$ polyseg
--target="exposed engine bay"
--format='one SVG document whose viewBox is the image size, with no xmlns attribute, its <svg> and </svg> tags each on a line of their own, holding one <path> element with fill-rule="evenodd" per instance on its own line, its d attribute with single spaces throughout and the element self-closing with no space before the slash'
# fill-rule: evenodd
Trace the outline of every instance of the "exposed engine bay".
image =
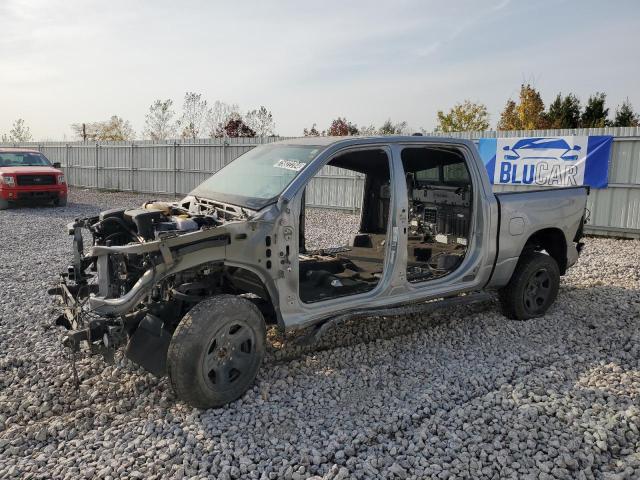
<svg viewBox="0 0 640 480">
<path fill-rule="evenodd" d="M 165 373 L 166 352 L 173 330 L 191 307 L 203 299 L 218 293 L 251 294 L 258 306 L 266 304 L 260 299 L 268 296 L 259 281 L 243 270 L 226 266 L 222 262 L 225 246 L 231 242 L 231 234 L 223 226 L 242 222 L 255 212 L 243 208 L 188 196 L 183 202 L 171 203 L 154 201 L 146 203 L 139 208 L 106 210 L 95 217 L 77 220 L 68 226 L 68 233 L 74 237 L 74 262 L 62 276 L 61 284 L 48 292 L 60 297 L 63 311 L 56 322 L 70 330 L 64 343 L 74 351 L 78 351 L 82 341 L 87 342 L 92 352 L 110 358 L 118 347 L 125 344 L 128 357 L 160 377 Z M 191 253 L 204 252 L 215 259 L 217 249 L 221 260 L 202 263 L 189 260 Z M 86 239 L 91 248 L 84 248 Z M 265 311 L 267 317 L 273 312 Z"/>
</svg>

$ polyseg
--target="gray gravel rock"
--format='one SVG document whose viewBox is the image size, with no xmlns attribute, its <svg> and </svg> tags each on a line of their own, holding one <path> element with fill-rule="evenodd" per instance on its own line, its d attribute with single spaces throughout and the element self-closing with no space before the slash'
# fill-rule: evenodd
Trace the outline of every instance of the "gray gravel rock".
<svg viewBox="0 0 640 480">
<path fill-rule="evenodd" d="M 46 291 L 69 261 L 70 239 L 64 232 L 65 222 L 118 206 L 137 206 L 150 196 L 72 189 L 68 208 L 21 208 L 0 213 L 0 478 L 248 478 L 252 479 L 487 478 L 640 478 L 640 242 L 589 238 L 580 262 L 563 278 L 558 300 L 545 317 L 525 322 L 507 321 L 494 303 L 439 312 L 426 317 L 374 318 L 347 323 L 327 333 L 316 346 L 302 347 L 270 330 L 268 357 L 254 387 L 240 400 L 220 410 L 198 411 L 176 401 L 166 380 L 156 378 L 119 356 L 114 365 L 105 365 L 101 358 L 81 357 L 78 361 L 80 392 L 74 390 L 70 363 L 58 344 L 63 334 L 58 328 L 45 328 L 53 312 Z M 307 218 L 312 248 L 347 242 L 357 226 L 357 215 L 313 209 Z"/>
</svg>

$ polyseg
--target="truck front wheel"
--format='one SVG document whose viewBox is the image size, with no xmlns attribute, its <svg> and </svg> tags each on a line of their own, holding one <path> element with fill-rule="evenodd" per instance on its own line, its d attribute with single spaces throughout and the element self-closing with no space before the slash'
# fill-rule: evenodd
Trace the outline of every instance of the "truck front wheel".
<svg viewBox="0 0 640 480">
<path fill-rule="evenodd" d="M 255 305 L 247 299 L 231 295 L 219 295 L 203 301 L 193 307 L 181 321 L 174 333 L 169 347 L 167 363 L 169 379 L 177 396 L 190 405 L 197 408 L 209 408 L 222 406 L 237 399 L 247 391 L 254 381 L 264 356 L 266 339 L 266 328 L 263 316 Z"/>
<path fill-rule="evenodd" d="M 5 210 L 9 208 L 9 203 L 7 200 L 1 199 L 0 200 L 0 210 Z"/>
<path fill-rule="evenodd" d="M 519 320 L 524 320 L 544 315 L 556 298 L 559 290 L 560 273 L 557 263 L 551 256 L 538 252 L 533 252 L 522 255 L 508 284 L 499 291 L 499 297 L 504 314 L 509 318 Z"/>
</svg>

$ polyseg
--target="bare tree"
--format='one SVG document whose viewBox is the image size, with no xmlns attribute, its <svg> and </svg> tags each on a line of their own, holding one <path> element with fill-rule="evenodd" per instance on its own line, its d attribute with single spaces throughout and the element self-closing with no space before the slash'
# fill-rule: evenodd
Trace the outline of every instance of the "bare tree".
<svg viewBox="0 0 640 480">
<path fill-rule="evenodd" d="M 2 138 L 2 142 L 20 143 L 24 142 L 28 142 L 32 140 L 32 136 L 29 127 L 25 123 L 24 119 L 18 118 L 13 124 L 8 136 L 3 134 Z"/>
<path fill-rule="evenodd" d="M 232 118 L 240 117 L 238 104 L 228 104 L 222 101 L 216 100 L 211 108 L 207 111 L 206 126 L 207 132 L 210 138 L 225 136 L 225 127 Z"/>
<path fill-rule="evenodd" d="M 359 135 L 364 136 L 374 136 L 378 134 L 378 130 L 374 125 L 370 125 L 368 126 L 363 126 L 359 127 Z"/>
<path fill-rule="evenodd" d="M 187 92 L 184 98 L 182 115 L 178 123 L 178 125 L 182 130 L 181 134 L 182 138 L 186 138 L 195 139 L 199 137 L 208 113 L 207 102 L 206 100 L 202 98 L 202 94 L 191 92 Z"/>
<path fill-rule="evenodd" d="M 389 117 L 383 124 L 379 129 L 378 132 L 379 135 L 400 135 L 408 133 L 408 125 L 406 121 L 397 122 L 393 123 Z"/>
<path fill-rule="evenodd" d="M 88 123 L 77 123 L 71 124 L 71 128 L 75 135 L 80 139 L 84 141 L 97 141 L 100 134 L 101 127 L 104 122 L 90 122 Z"/>
<path fill-rule="evenodd" d="M 109 120 L 103 121 L 84 123 L 76 123 L 71 125 L 71 128 L 78 137 L 86 141 L 122 141 L 133 140 L 135 137 L 135 133 L 129 121 L 123 119 L 117 115 L 113 115 Z"/>
<path fill-rule="evenodd" d="M 162 100 L 158 99 L 149 107 L 149 111 L 146 117 L 144 135 L 154 141 L 163 140 L 176 136 L 176 126 L 174 120 L 175 112 L 172 108 L 174 102 L 170 99 Z"/>
<path fill-rule="evenodd" d="M 245 117 L 245 123 L 255 132 L 256 136 L 261 137 L 271 136 L 274 135 L 275 124 L 273 118 L 272 113 L 262 106 L 258 110 L 255 109 L 248 112 Z"/>
<path fill-rule="evenodd" d="M 125 120 L 115 114 L 108 121 L 103 123 L 99 140 L 108 141 L 118 141 L 133 140 L 135 137 L 135 133 L 129 121 Z"/>
<path fill-rule="evenodd" d="M 310 129 L 304 128 L 303 133 L 304 136 L 323 136 L 327 133 L 324 131 L 320 132 L 317 130 L 317 126 L 315 122 Z"/>
</svg>

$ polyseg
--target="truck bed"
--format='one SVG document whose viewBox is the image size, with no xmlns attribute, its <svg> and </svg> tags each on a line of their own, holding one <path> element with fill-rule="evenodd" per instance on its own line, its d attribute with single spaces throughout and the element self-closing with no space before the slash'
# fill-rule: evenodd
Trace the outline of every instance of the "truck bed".
<svg viewBox="0 0 640 480">
<path fill-rule="evenodd" d="M 500 286 L 507 283 L 511 275 L 527 241 L 534 233 L 544 230 L 555 235 L 556 243 L 564 242 L 564 245 L 557 245 L 566 252 L 566 265 L 561 266 L 561 271 L 576 262 L 578 254 L 575 243 L 576 236 L 584 221 L 589 186 L 578 186 L 524 191 L 504 192 L 494 194 L 498 203 L 499 224 L 496 238 L 497 256 L 490 286 Z"/>
</svg>

